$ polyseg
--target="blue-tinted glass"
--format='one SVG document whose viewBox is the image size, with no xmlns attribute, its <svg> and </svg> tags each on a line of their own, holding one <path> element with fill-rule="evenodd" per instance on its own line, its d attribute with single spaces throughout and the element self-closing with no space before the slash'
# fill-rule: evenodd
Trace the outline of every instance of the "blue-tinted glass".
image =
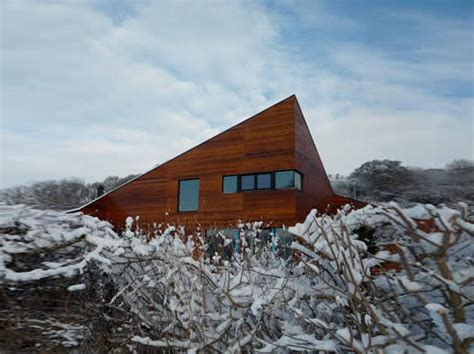
<svg viewBox="0 0 474 354">
<path fill-rule="evenodd" d="M 294 174 L 295 172 L 295 188 L 299 190 L 301 190 L 302 189 L 301 184 L 301 174 L 295 171 Z"/>
<path fill-rule="evenodd" d="M 271 175 L 270 173 L 266 173 L 264 174 L 258 174 L 257 177 L 257 188 L 260 189 L 270 189 L 271 187 Z"/>
<path fill-rule="evenodd" d="M 232 193 L 237 192 L 237 176 L 224 176 L 223 179 L 223 192 L 226 193 Z"/>
<path fill-rule="evenodd" d="M 294 171 L 281 171 L 275 173 L 275 188 L 278 189 L 293 188 L 294 186 Z"/>
<path fill-rule="evenodd" d="M 199 198 L 199 179 L 195 179 L 191 180 L 185 180 L 179 181 L 179 206 L 178 211 L 194 211 L 198 210 Z"/>
<path fill-rule="evenodd" d="M 251 190 L 255 189 L 255 176 L 253 175 L 244 175 L 242 176 L 241 177 L 241 190 Z"/>
</svg>

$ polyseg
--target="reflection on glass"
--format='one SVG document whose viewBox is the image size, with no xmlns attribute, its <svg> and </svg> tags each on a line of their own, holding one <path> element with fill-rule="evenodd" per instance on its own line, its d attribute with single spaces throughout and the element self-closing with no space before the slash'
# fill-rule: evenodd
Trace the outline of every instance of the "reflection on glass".
<svg viewBox="0 0 474 354">
<path fill-rule="evenodd" d="M 271 187 L 271 173 L 265 173 L 263 174 L 258 174 L 257 177 L 257 189 L 270 189 Z"/>
<path fill-rule="evenodd" d="M 237 176 L 224 176 L 223 179 L 223 192 L 226 193 L 233 193 L 237 192 Z"/>
<path fill-rule="evenodd" d="M 294 174 L 295 172 L 295 188 L 299 190 L 301 190 L 301 174 L 295 171 Z"/>
<path fill-rule="evenodd" d="M 251 190 L 255 189 L 255 175 L 243 175 L 241 178 L 241 190 L 245 191 L 247 190 Z"/>
<path fill-rule="evenodd" d="M 275 187 L 276 189 L 280 189 L 293 188 L 294 186 L 294 171 L 280 171 L 275 173 Z"/>
<path fill-rule="evenodd" d="M 190 180 L 183 180 L 179 181 L 179 198 L 178 211 L 182 212 L 183 211 L 194 211 L 198 210 L 199 198 L 199 179 L 192 179 Z"/>
</svg>

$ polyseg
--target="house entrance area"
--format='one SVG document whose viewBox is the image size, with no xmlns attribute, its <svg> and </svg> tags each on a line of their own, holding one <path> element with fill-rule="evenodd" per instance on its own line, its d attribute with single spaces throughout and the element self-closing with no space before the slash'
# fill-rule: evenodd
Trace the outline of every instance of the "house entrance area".
<svg viewBox="0 0 474 354">
<path fill-rule="evenodd" d="M 236 254 L 242 254 L 243 251 L 258 255 L 263 252 L 271 252 L 278 256 L 286 259 L 290 257 L 292 252 L 290 246 L 293 240 L 293 236 L 284 228 L 268 228 L 253 230 L 227 228 L 223 229 L 214 229 L 206 230 L 206 237 L 208 246 L 207 253 L 209 257 L 220 257 L 220 259 L 229 260 Z"/>
</svg>

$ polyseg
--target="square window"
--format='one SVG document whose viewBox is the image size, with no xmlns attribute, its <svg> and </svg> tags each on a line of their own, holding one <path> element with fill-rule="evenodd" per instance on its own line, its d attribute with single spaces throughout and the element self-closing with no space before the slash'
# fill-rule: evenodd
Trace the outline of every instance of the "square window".
<svg viewBox="0 0 474 354">
<path fill-rule="evenodd" d="M 284 189 L 293 188 L 294 186 L 294 171 L 280 171 L 275 173 L 275 188 L 278 189 Z"/>
<path fill-rule="evenodd" d="M 265 173 L 263 174 L 258 174 L 257 177 L 257 189 L 270 189 L 271 187 L 271 173 Z"/>
<path fill-rule="evenodd" d="M 241 190 L 243 191 L 254 190 L 255 188 L 255 175 L 244 175 L 242 176 L 241 177 Z"/>
<path fill-rule="evenodd" d="M 192 179 L 188 180 L 179 180 L 179 190 L 178 192 L 179 196 L 178 207 L 178 211 L 182 212 L 187 211 L 197 211 L 199 202 L 199 179 Z"/>
<path fill-rule="evenodd" d="M 224 176 L 223 179 L 223 192 L 226 193 L 234 193 L 238 191 L 238 185 L 237 180 L 238 180 L 237 176 Z"/>
</svg>

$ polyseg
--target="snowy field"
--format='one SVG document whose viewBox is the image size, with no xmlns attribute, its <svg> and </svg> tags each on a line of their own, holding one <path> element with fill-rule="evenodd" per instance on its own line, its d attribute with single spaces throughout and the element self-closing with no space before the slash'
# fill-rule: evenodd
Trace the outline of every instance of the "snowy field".
<svg viewBox="0 0 474 354">
<path fill-rule="evenodd" d="M 206 242 L 198 234 L 187 237 L 181 227 L 170 227 L 158 235 L 146 235 L 135 229 L 132 217 L 127 220 L 128 229 L 122 234 L 116 234 L 108 223 L 89 216 L 31 209 L 25 206 L 0 206 L 0 352 L 62 351 L 75 349 L 88 352 L 107 351 L 140 352 L 167 348 L 178 352 L 257 352 L 288 353 L 293 351 L 375 353 L 468 353 L 474 351 L 474 225 L 467 215 L 467 204 L 454 209 L 424 205 L 402 210 L 395 203 L 353 211 L 347 209 L 332 217 L 309 214 L 305 222 L 289 228 L 294 241 L 286 247 L 291 247 L 291 258 L 282 258 L 274 251 L 276 246 L 264 242 L 251 247 L 241 238 L 240 252 L 227 259 L 218 254 L 208 255 Z M 247 234 L 257 233 L 259 224 L 242 225 Z"/>
</svg>

